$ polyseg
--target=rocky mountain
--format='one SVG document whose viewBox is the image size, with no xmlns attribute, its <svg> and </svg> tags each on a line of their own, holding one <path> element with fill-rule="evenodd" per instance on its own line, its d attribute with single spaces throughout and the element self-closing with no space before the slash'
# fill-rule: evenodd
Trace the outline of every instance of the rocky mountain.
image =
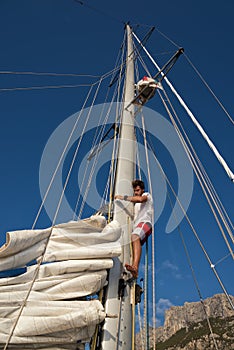
<svg viewBox="0 0 234 350">
<path fill-rule="evenodd" d="M 228 350 L 234 349 L 234 311 L 230 303 L 224 294 L 219 294 L 200 302 L 187 302 L 182 306 L 174 306 L 167 310 L 165 314 L 165 321 L 163 326 L 156 329 L 157 350 L 196 350 L 209 350 L 213 349 Z M 141 335 L 139 333 L 136 339 L 136 345 L 135 350 L 142 350 L 141 341 Z M 153 347 L 153 334 L 154 330 L 150 328 L 150 347 Z M 234 297 L 230 297 L 233 305 L 234 303 Z"/>
</svg>

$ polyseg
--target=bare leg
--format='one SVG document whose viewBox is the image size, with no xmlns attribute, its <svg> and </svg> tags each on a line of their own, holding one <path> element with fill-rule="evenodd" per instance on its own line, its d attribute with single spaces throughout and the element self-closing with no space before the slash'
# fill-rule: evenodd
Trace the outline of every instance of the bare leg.
<svg viewBox="0 0 234 350">
<path fill-rule="evenodd" d="M 142 248 L 141 246 L 140 237 L 137 235 L 133 234 L 132 237 L 133 258 L 133 262 L 132 264 L 133 265 L 125 264 L 126 269 L 130 272 L 131 272 L 133 277 L 136 278 L 138 277 L 138 272 L 140 261 Z"/>
</svg>

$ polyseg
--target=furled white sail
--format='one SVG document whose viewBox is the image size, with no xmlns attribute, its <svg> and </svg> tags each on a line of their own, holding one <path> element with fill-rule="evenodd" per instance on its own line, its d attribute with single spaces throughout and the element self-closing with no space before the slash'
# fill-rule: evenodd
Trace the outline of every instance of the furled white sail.
<svg viewBox="0 0 234 350">
<path fill-rule="evenodd" d="M 98 300 L 86 301 L 41 301 L 37 300 L 28 302 L 18 322 L 11 340 L 11 344 L 21 344 L 21 349 L 24 349 L 24 344 L 33 344 L 33 348 L 36 348 L 36 344 L 54 344 L 59 350 L 59 344 L 64 344 L 75 343 L 87 340 L 88 341 L 94 332 L 96 324 L 104 320 L 105 314 L 101 304 Z M 12 327 L 16 317 L 19 303 L 11 303 L 11 307 L 6 303 L 1 302 L 0 305 L 1 314 L 0 334 L 1 343 L 5 343 L 8 337 L 9 331 Z"/>
<path fill-rule="evenodd" d="M 94 332 L 96 325 L 104 320 L 105 316 L 102 304 L 97 300 L 87 300 L 87 296 L 94 295 L 106 284 L 107 269 L 110 269 L 113 265 L 112 257 L 120 256 L 121 246 L 120 242 L 121 230 L 116 220 L 107 225 L 104 217 L 94 216 L 88 219 L 61 224 L 42 230 L 27 230 L 8 232 L 6 244 L 0 248 L 0 273 L 9 272 L 13 269 L 24 267 L 25 272 L 15 276 L 0 278 L 0 344 L 5 344 L 8 340 L 9 334 L 18 320 L 9 344 L 10 349 L 29 348 L 33 343 L 33 348 L 44 349 L 82 349 L 82 343 L 89 341 Z M 43 261 L 38 272 L 36 261 L 40 259 L 45 249 Z M 20 308 L 26 297 L 27 301 L 20 318 L 18 318 Z M 27 293 L 31 289 L 28 298 Z"/>
</svg>

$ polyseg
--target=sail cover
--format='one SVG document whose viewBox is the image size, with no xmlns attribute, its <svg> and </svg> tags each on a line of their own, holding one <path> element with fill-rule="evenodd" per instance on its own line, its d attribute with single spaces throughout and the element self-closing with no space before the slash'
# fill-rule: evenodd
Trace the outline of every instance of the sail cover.
<svg viewBox="0 0 234 350">
<path fill-rule="evenodd" d="M 106 284 L 107 270 L 113 266 L 112 258 L 121 255 L 121 246 L 120 242 L 121 230 L 116 220 L 107 225 L 104 216 L 92 216 L 91 218 L 79 221 L 73 221 L 45 229 L 39 230 L 21 230 L 7 233 L 6 242 L 0 249 L 0 276 L 5 276 L 0 279 L 0 344 L 5 344 L 12 329 L 16 325 L 10 341 L 9 349 L 83 349 L 83 344 L 89 341 L 95 330 L 96 325 L 103 321 L 105 317 L 103 306 L 96 297 L 97 293 Z M 19 318 L 19 312 L 22 305 L 25 300 L 27 301 Z M 37 262 L 42 259 L 43 254 L 43 261 L 39 269 Z"/>
</svg>

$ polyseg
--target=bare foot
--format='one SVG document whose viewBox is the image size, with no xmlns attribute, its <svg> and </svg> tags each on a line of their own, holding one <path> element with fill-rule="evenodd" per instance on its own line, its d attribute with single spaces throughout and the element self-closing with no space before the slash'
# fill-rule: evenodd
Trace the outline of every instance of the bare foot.
<svg viewBox="0 0 234 350">
<path fill-rule="evenodd" d="M 125 266 L 128 271 L 131 272 L 131 273 L 133 277 L 133 278 L 137 278 L 138 276 L 138 270 L 136 266 L 132 265 L 130 265 L 126 263 Z"/>
</svg>

